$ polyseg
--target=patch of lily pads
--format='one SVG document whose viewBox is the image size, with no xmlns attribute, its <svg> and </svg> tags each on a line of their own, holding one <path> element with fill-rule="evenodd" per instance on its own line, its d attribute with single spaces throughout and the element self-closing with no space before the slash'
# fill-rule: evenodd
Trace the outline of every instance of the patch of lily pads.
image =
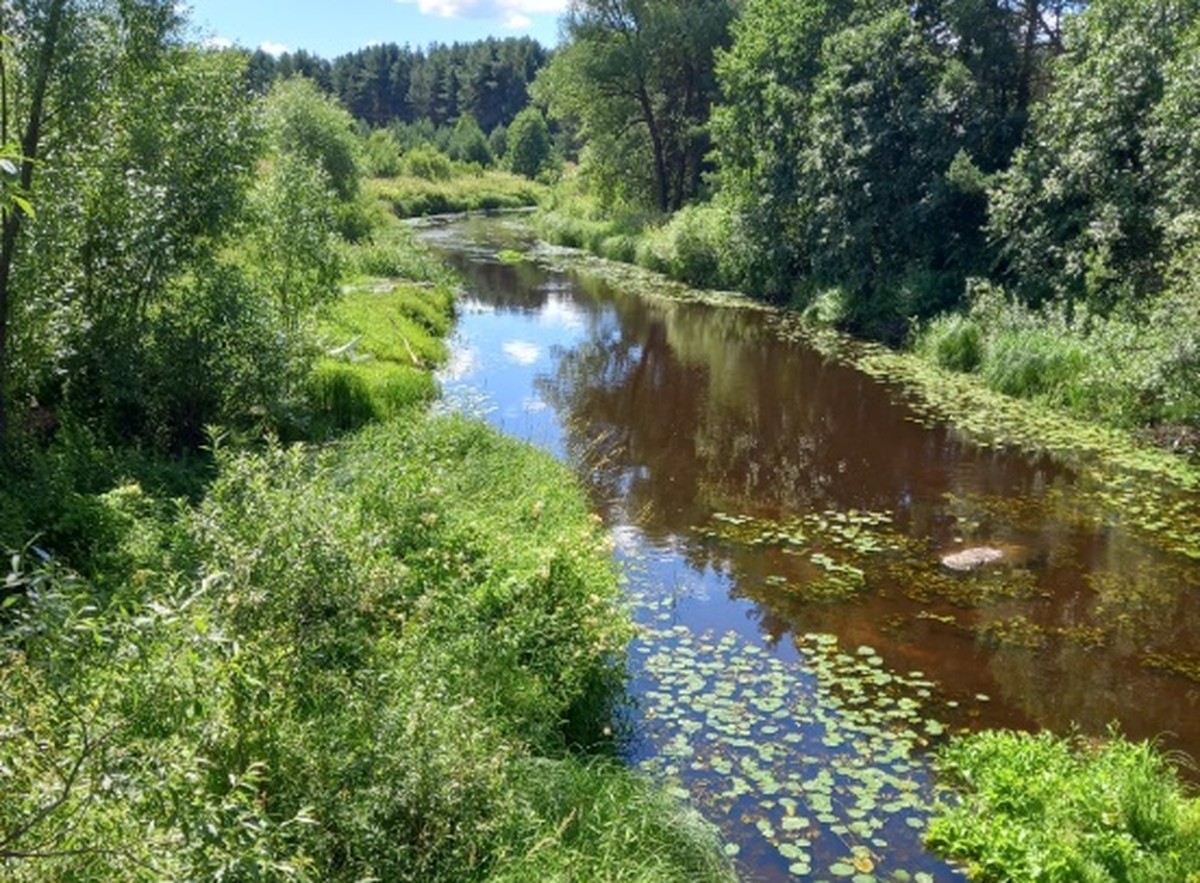
<svg viewBox="0 0 1200 883">
<path fill-rule="evenodd" d="M 897 673 L 870 647 L 842 648 L 834 636 L 810 633 L 796 639 L 801 662 L 787 662 L 736 633 L 696 632 L 684 625 L 666 625 L 661 618 L 671 603 L 641 594 L 634 599 L 642 625 L 634 652 L 642 729 L 657 749 L 644 767 L 694 800 L 713 821 L 732 823 L 743 841 L 730 847 L 730 854 L 768 850 L 795 876 L 811 879 L 883 880 L 932 860 L 920 848 L 934 792 L 925 750 L 948 730 L 929 710 L 935 687 L 921 672 Z M 933 879 L 923 869 L 907 879 Z"/>
<path fill-rule="evenodd" d="M 908 538 L 893 529 L 893 513 L 883 512 L 826 510 L 802 515 L 778 521 L 724 513 L 715 514 L 708 525 L 696 528 L 698 534 L 709 539 L 751 547 L 772 547 L 803 562 L 798 579 L 779 574 L 766 577 L 767 584 L 790 595 L 812 601 L 838 601 L 847 599 L 865 588 L 868 582 L 865 567 L 867 559 L 889 553 L 900 553 L 911 546 Z"/>
</svg>

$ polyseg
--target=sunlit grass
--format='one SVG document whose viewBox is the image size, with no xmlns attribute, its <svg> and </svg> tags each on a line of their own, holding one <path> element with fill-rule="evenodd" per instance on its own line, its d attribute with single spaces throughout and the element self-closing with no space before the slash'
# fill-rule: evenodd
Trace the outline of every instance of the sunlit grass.
<svg viewBox="0 0 1200 883">
<path fill-rule="evenodd" d="M 972 878 L 987 881 L 1177 881 L 1183 883 L 1200 880 L 1200 798 L 1186 794 L 1168 760 L 1149 743 L 1132 743 L 1116 735 L 1102 743 L 1043 734 L 1033 735 L 992 731 L 954 741 L 940 753 L 940 766 L 962 796 L 944 807 L 929 829 L 928 842 L 941 853 L 968 863 Z"/>
<path fill-rule="evenodd" d="M 385 202 L 398 217 L 416 217 L 472 211 L 510 209 L 535 206 L 543 197 L 547 188 L 521 176 L 497 170 L 475 171 L 460 171 L 449 180 L 433 180 L 412 176 L 369 180 L 364 184 L 367 193 Z"/>
</svg>

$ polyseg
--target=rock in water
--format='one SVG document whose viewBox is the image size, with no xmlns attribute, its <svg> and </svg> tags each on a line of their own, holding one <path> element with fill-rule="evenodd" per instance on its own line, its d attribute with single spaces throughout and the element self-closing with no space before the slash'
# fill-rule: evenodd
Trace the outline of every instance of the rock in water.
<svg viewBox="0 0 1200 883">
<path fill-rule="evenodd" d="M 941 556 L 941 562 L 944 567 L 957 572 L 969 572 L 1004 559 L 1005 553 L 999 548 L 982 546 L 969 548 Z"/>
</svg>

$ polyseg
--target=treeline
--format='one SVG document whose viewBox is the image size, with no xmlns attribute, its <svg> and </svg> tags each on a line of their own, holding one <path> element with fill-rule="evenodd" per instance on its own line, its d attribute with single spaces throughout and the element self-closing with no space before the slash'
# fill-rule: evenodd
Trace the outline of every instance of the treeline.
<svg viewBox="0 0 1200 883">
<path fill-rule="evenodd" d="M 892 342 L 913 341 L 947 366 L 978 371 L 1003 391 L 1034 395 L 1116 423 L 1200 423 L 1200 309 L 1200 126 L 1200 4 L 1194 0 L 922 0 L 713 0 L 700 4 L 669 0 L 583 2 L 566 17 L 567 42 L 533 87 L 552 115 L 579 128 L 583 185 L 600 206 L 591 228 L 558 215 L 546 227 L 702 284 L 732 287 L 799 307 L 860 334 Z M 649 218 L 653 232 L 630 240 Z M 667 225 L 653 218 L 683 208 Z"/>
<path fill-rule="evenodd" d="M 274 57 L 258 49 L 250 56 L 247 77 L 253 89 L 262 93 L 275 81 L 297 75 L 312 79 L 327 93 L 335 96 L 357 119 L 376 129 L 398 123 L 431 122 L 435 127 L 452 125 L 462 116 L 471 116 L 487 134 L 500 126 L 507 126 L 528 103 L 528 86 L 548 60 L 549 52 L 532 38 L 486 39 L 469 43 L 433 44 L 427 50 L 389 43 L 376 45 L 327 61 L 303 50 Z"/>
</svg>

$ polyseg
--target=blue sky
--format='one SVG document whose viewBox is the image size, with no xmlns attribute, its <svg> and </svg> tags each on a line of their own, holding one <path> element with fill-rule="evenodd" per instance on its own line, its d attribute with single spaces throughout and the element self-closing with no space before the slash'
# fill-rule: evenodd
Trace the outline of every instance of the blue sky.
<svg viewBox="0 0 1200 883">
<path fill-rule="evenodd" d="M 557 20 L 568 0 L 333 0 L 185 0 L 197 39 L 264 49 L 273 53 L 305 49 L 329 59 L 374 43 L 391 42 L 419 47 L 434 42 L 472 41 L 491 35 L 500 37 L 530 35 L 549 47 L 557 44 Z"/>
</svg>

